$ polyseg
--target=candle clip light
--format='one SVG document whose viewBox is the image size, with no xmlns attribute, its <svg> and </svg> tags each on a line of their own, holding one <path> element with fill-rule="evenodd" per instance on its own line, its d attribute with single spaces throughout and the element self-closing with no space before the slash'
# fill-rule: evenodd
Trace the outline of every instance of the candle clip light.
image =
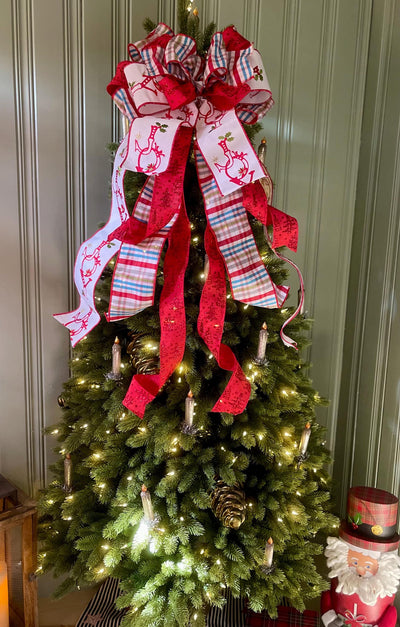
<svg viewBox="0 0 400 627">
<path fill-rule="evenodd" d="M 185 400 L 185 417 L 181 429 L 184 434 L 188 435 L 192 435 L 196 434 L 198 430 L 194 423 L 194 412 L 195 400 L 193 394 L 191 390 L 189 390 L 188 394 Z"/>
<path fill-rule="evenodd" d="M 150 493 L 145 485 L 142 485 L 141 493 L 140 493 L 142 501 L 143 508 L 144 514 L 144 520 L 148 527 L 153 528 L 158 524 L 159 520 L 158 516 L 156 516 L 153 509 L 151 496 Z"/>
<path fill-rule="evenodd" d="M 267 325 L 265 321 L 260 329 L 259 336 L 259 340 L 258 344 L 257 353 L 253 360 L 257 365 L 264 365 L 267 363 L 266 354 L 266 348 L 268 340 L 268 334 Z"/>
<path fill-rule="evenodd" d="M 109 380 L 119 381 L 122 377 L 120 370 L 121 370 L 121 347 L 120 342 L 118 337 L 116 337 L 112 349 L 112 370 L 106 376 Z"/>
<path fill-rule="evenodd" d="M 265 165 L 266 159 L 266 153 L 267 149 L 266 138 L 264 137 L 261 141 L 260 145 L 258 147 L 258 157 L 261 162 Z"/>
<path fill-rule="evenodd" d="M 275 568 L 273 560 L 274 550 L 274 543 L 271 537 L 267 541 L 265 547 L 264 555 L 263 560 L 261 567 L 262 572 L 267 575 L 273 572 Z"/>
<path fill-rule="evenodd" d="M 309 455 L 307 449 L 309 441 L 311 434 L 311 426 L 309 422 L 307 422 L 302 432 L 299 447 L 299 454 L 297 458 L 297 468 L 300 468 L 301 464 L 308 459 Z"/>
<path fill-rule="evenodd" d="M 64 481 L 63 490 L 67 493 L 71 493 L 72 491 L 72 465 L 71 454 L 67 453 L 64 460 Z"/>
</svg>

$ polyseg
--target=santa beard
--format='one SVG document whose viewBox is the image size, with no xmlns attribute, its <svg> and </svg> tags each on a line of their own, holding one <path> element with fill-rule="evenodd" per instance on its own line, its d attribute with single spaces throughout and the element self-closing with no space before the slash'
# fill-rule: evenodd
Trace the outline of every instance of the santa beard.
<svg viewBox="0 0 400 627">
<path fill-rule="evenodd" d="M 379 553 L 375 553 L 374 557 L 379 559 L 379 567 L 377 573 L 368 577 L 359 576 L 353 567 L 349 567 L 347 560 L 347 555 L 350 545 L 343 541 L 337 538 L 327 538 L 328 545 L 325 552 L 327 558 L 327 564 L 330 569 L 329 576 L 331 578 L 337 577 L 339 582 L 335 592 L 348 595 L 357 594 L 362 602 L 368 605 L 374 605 L 378 597 L 392 596 L 396 593 L 398 584 L 400 580 L 400 559 L 396 552 Z M 352 545 L 351 549 L 356 549 Z"/>
</svg>

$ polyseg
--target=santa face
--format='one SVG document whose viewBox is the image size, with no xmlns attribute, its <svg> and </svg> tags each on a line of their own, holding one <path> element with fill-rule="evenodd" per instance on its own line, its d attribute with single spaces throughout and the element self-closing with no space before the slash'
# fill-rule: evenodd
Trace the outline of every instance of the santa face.
<svg viewBox="0 0 400 627">
<path fill-rule="evenodd" d="M 370 577 L 376 574 L 378 570 L 379 566 L 378 560 L 373 557 L 366 555 L 359 551 L 354 550 L 349 547 L 347 555 L 347 561 L 349 568 L 354 568 L 358 576 L 363 577 Z"/>
<path fill-rule="evenodd" d="M 328 544 L 324 554 L 328 557 L 327 564 L 330 569 L 329 577 L 338 579 L 337 593 L 342 593 L 346 595 L 357 594 L 362 602 L 368 605 L 373 605 L 379 597 L 395 595 L 400 578 L 400 559 L 396 551 L 383 553 L 368 551 L 357 548 L 338 538 L 328 538 Z"/>
</svg>

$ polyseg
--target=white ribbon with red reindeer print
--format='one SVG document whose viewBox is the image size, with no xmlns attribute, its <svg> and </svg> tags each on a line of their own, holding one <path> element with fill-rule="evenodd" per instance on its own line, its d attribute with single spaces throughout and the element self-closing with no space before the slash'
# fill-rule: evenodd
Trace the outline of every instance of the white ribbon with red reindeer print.
<svg viewBox="0 0 400 627">
<path fill-rule="evenodd" d="M 94 297 L 95 287 L 105 267 L 121 246 L 121 242 L 117 240 L 109 241 L 108 236 L 130 216 L 126 207 L 123 185 L 123 177 L 125 170 L 124 164 L 127 154 L 126 149 L 129 137 L 125 137 L 119 147 L 115 157 L 112 184 L 112 199 L 110 216 L 107 224 L 81 245 L 77 254 L 74 270 L 74 281 L 80 296 L 80 302 L 78 308 L 71 312 L 57 314 L 53 317 L 69 329 L 72 347 L 74 346 L 98 324 L 100 317 L 96 309 Z"/>
</svg>

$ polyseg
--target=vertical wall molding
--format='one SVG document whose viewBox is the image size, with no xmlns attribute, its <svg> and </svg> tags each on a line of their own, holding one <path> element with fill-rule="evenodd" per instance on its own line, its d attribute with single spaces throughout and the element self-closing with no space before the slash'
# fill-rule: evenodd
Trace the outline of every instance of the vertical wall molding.
<svg viewBox="0 0 400 627">
<path fill-rule="evenodd" d="M 175 32 L 177 29 L 176 4 L 176 0 L 158 0 L 158 21 L 168 24 Z"/>
<path fill-rule="evenodd" d="M 205 0 L 202 12 L 200 16 L 201 22 L 203 27 L 213 21 L 219 29 L 220 26 L 219 22 L 220 10 L 220 0 Z"/>
<path fill-rule="evenodd" d="M 288 180 L 293 121 L 292 117 L 294 92 L 293 88 L 299 39 L 298 36 L 300 0 L 285 0 L 281 46 L 281 70 L 278 94 L 279 102 L 279 109 L 276 134 L 277 142 L 275 173 L 276 180 L 284 182 Z M 288 185 L 283 185 L 275 191 L 279 206 L 287 208 Z"/>
<path fill-rule="evenodd" d="M 382 369 L 381 398 L 381 404 L 376 414 L 380 419 L 375 427 L 377 432 L 379 431 L 379 439 L 377 443 L 377 457 L 387 454 L 383 449 L 386 443 L 383 434 L 382 426 L 384 422 L 384 395 L 386 391 L 386 386 L 390 380 L 389 357 L 390 348 L 393 348 L 392 339 L 393 324 L 398 308 L 395 293 L 395 284 L 397 271 L 399 267 L 400 221 L 400 116 L 399 114 L 395 144 L 394 173 L 391 194 L 388 246 L 385 264 L 384 291 L 390 294 L 390 300 L 388 308 L 382 307 L 382 323 L 380 333 L 380 337 L 382 348 L 380 361 L 385 363 Z M 389 488 L 398 495 L 400 486 L 400 468 L 394 462 L 392 480 Z M 389 444 L 393 449 L 392 456 L 395 462 L 400 458 L 400 443 L 399 438 L 394 438 Z M 373 470 L 374 483 L 378 483 L 378 476 L 379 464 L 375 463 Z M 397 411 L 396 432 L 398 435 L 400 426 L 399 417 L 399 399 L 397 395 Z M 368 472 L 372 476 L 372 469 L 368 467 Z"/>
<path fill-rule="evenodd" d="M 45 473 L 44 463 L 43 412 L 44 394 L 42 372 L 42 353 L 43 339 L 40 313 L 41 305 L 38 185 L 39 178 L 38 165 L 36 120 L 37 116 L 34 51 L 35 47 L 32 0 L 12 0 L 13 36 L 14 89 L 15 99 L 18 208 L 20 243 L 20 249 L 22 321 L 23 365 L 24 376 L 23 385 L 25 400 L 27 482 L 30 492 L 43 483 Z"/>
<path fill-rule="evenodd" d="M 324 171 L 326 158 L 330 105 L 332 90 L 332 75 L 333 57 L 335 49 L 335 36 L 337 25 L 337 0 L 330 2 L 322 1 L 322 18 L 319 45 L 320 52 L 315 93 L 315 112 L 312 146 L 311 174 L 309 184 L 309 200 L 307 222 L 309 227 L 304 235 L 305 239 L 305 253 L 303 269 L 307 287 L 307 293 L 306 298 L 308 311 L 313 312 L 314 307 L 316 283 L 310 279 L 315 276 L 318 260 L 318 247 L 314 245 L 318 240 L 321 224 L 321 213 L 319 209 L 322 205 L 324 178 Z M 311 347 L 308 354 L 310 359 Z"/>
<path fill-rule="evenodd" d="M 380 319 L 377 346 L 377 353 L 371 411 L 371 417 L 370 444 L 367 457 L 366 477 L 368 484 L 376 485 L 378 470 L 378 464 L 381 435 L 381 427 L 383 418 L 388 356 L 390 344 L 390 327 L 391 323 L 390 316 L 391 310 L 382 303 L 380 311 Z M 389 82 L 388 77 L 389 73 L 390 53 L 392 42 L 395 3 L 385 4 L 385 17 L 383 33 L 383 40 L 386 44 L 383 50 L 382 61 L 384 65 L 381 67 L 382 75 L 378 78 L 383 79 L 382 88 L 382 99 L 378 106 L 379 110 L 378 114 L 380 118 L 380 138 L 383 139 L 383 125 L 388 93 Z M 387 248 L 383 265 L 384 269 L 383 276 L 383 293 L 388 293 L 392 288 L 392 270 L 395 266 L 393 256 L 397 256 L 397 252 L 393 246 L 393 235 L 396 229 L 396 208 L 393 203 L 393 197 L 389 209 L 390 213 Z M 381 167 L 379 158 L 375 172 L 371 172 L 371 177 L 378 178 Z M 372 230 L 369 235 L 370 251 L 373 241 L 373 233 L 374 227 L 372 222 Z M 397 144 L 396 161 L 398 167 L 398 146 Z M 374 213 L 376 218 L 377 205 L 374 205 Z M 378 154 L 382 156 L 381 146 Z M 370 297 L 374 298 L 372 292 Z M 368 283 L 370 278 L 368 274 Z"/>
<path fill-rule="evenodd" d="M 331 450 L 335 450 L 337 431 L 337 420 L 339 409 L 344 337 L 345 333 L 347 294 L 351 263 L 351 255 L 352 235 L 354 223 L 354 210 L 356 199 L 356 185 L 359 162 L 359 151 L 354 149 L 360 145 L 362 121 L 362 113 L 365 91 L 371 14 L 372 10 L 372 1 L 360 3 L 359 8 L 356 34 L 355 38 L 356 44 L 354 56 L 353 79 L 349 115 L 350 122 L 347 140 L 347 144 L 343 146 L 344 176 L 340 198 L 338 193 L 339 206 L 352 209 L 343 211 L 338 215 L 340 234 L 340 251 L 337 256 L 337 264 L 336 282 L 333 288 L 335 296 L 333 307 L 333 318 L 336 322 L 337 332 L 337 343 L 331 353 L 329 363 L 325 365 L 328 375 L 328 379 L 331 383 L 329 396 L 331 400 L 329 411 L 330 434 L 329 443 Z M 325 72 L 329 72 L 330 65 L 333 61 L 335 45 L 339 41 L 338 26 L 339 7 L 335 6 L 332 13 L 332 23 L 330 31 L 335 39 L 331 44 L 331 53 L 327 57 Z M 310 276 L 314 277 L 317 272 L 318 259 L 314 257 L 312 270 Z M 323 178 L 327 171 L 326 164 L 326 155 L 324 152 L 322 171 L 319 175 Z M 334 107 L 333 83 L 325 88 L 331 95 L 331 102 Z M 322 225 L 318 224 L 318 235 L 315 239 L 321 243 L 322 239 L 319 231 Z M 312 302 L 314 302 L 316 284 L 313 284 Z M 325 120 L 323 133 L 326 138 L 327 120 Z M 317 205 L 314 205 L 314 215 L 318 215 Z M 311 346 L 310 357 L 312 362 L 313 350 Z M 321 195 L 317 202 L 324 202 Z"/>
<path fill-rule="evenodd" d="M 64 38 L 64 83 L 65 105 L 65 149 L 67 174 L 66 179 L 66 220 L 68 251 L 68 287 L 69 293 L 68 306 L 71 310 L 77 305 L 76 301 L 77 297 L 73 281 L 73 273 L 75 257 L 81 242 L 85 239 L 87 230 L 86 223 L 86 189 L 85 167 L 86 161 L 85 128 L 85 111 L 84 100 L 85 96 L 84 79 L 84 48 L 83 17 L 84 3 L 79 0 L 63 0 Z"/>
<path fill-rule="evenodd" d="M 131 40 L 131 33 L 132 23 L 135 13 L 134 0 L 112 0 L 112 28 L 111 37 L 112 41 L 111 58 L 111 77 L 120 61 L 127 59 L 127 47 Z M 123 130 L 122 117 L 118 109 L 114 105 L 111 98 L 110 102 L 112 121 L 112 142 L 119 142 L 123 135 Z"/>
<path fill-rule="evenodd" d="M 378 190 L 378 179 L 381 166 L 383 128 L 388 89 L 389 64 L 392 35 L 394 4 L 393 0 L 388 0 L 384 2 L 382 21 L 379 34 L 378 53 L 375 48 L 370 54 L 368 72 L 374 97 L 373 102 L 367 102 L 372 115 L 364 117 L 362 133 L 364 140 L 362 144 L 359 179 L 356 204 L 359 213 L 353 238 L 352 250 L 353 278 L 350 282 L 347 319 L 349 331 L 345 337 L 344 355 L 347 363 L 342 373 L 342 387 L 341 412 L 346 418 L 343 431 L 345 435 L 343 451 L 337 450 L 338 463 L 335 469 L 338 484 L 341 488 L 338 497 L 341 511 L 345 510 L 347 490 L 354 483 L 355 469 L 355 454 L 357 447 L 357 430 L 365 428 L 359 423 L 364 401 L 360 390 L 367 370 L 363 365 L 364 346 L 369 343 L 366 331 L 368 302 L 373 302 L 375 296 L 370 290 L 371 271 Z M 372 424 L 368 431 L 368 446 L 365 457 L 364 482 L 369 485 L 376 485 L 377 457 L 379 447 L 384 391 L 381 368 L 387 361 L 387 345 L 380 326 L 379 332 L 377 364 L 373 365 L 374 371 L 373 379 Z M 376 76 L 372 76 L 372 65 L 371 54 L 374 54 L 374 63 L 377 63 Z M 377 22 L 376 12 L 373 22 Z"/>
<path fill-rule="evenodd" d="M 248 0 L 244 6 L 245 10 L 244 19 L 244 31 L 248 39 L 253 42 L 257 46 L 260 39 L 260 31 L 262 11 L 262 0 Z"/>
</svg>

